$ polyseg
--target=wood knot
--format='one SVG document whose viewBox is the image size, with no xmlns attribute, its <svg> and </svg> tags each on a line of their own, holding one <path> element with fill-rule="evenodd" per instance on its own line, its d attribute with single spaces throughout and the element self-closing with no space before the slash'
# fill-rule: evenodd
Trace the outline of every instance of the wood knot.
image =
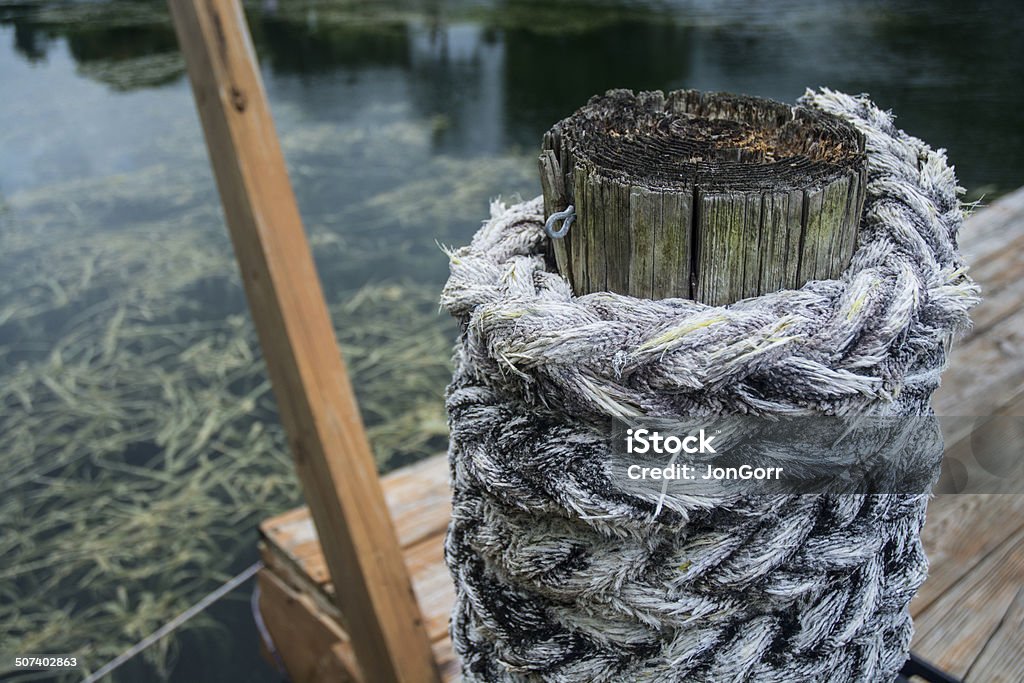
<svg viewBox="0 0 1024 683">
<path fill-rule="evenodd" d="M 230 90 L 230 97 L 232 105 L 236 111 L 240 112 L 240 113 L 245 111 L 247 104 L 247 98 L 244 92 L 233 85 Z"/>
</svg>

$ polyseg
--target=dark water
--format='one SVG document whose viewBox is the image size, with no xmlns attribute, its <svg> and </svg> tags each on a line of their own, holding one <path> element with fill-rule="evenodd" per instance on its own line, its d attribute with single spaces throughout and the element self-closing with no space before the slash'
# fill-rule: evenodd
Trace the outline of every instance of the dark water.
<svg viewBox="0 0 1024 683">
<path fill-rule="evenodd" d="M 534 162 L 540 135 L 553 123 L 607 88 L 728 90 L 792 101 L 810 86 L 869 93 L 881 107 L 892 109 L 904 129 L 947 151 L 970 198 L 993 197 L 1022 185 L 1024 167 L 1024 4 L 1013 1 L 964 3 L 944 2 L 554 2 L 513 0 L 470 2 L 270 1 L 246 5 L 269 97 L 329 299 L 339 306 L 368 282 L 423 293 L 428 306 L 445 280 L 446 264 L 435 243 L 464 244 L 485 216 L 490 197 L 537 194 Z M 136 278 L 166 281 L 179 298 L 148 313 L 153 321 L 215 321 L 244 313 L 244 302 L 227 256 L 189 281 L 173 263 L 161 261 L 187 238 L 223 256 L 228 247 L 190 93 L 167 14 L 160 2 L 0 2 L 0 230 L 19 251 L 18 262 L 0 260 L 1 277 L 42 277 L 34 289 L 0 288 L 0 375 L 12 382 L 44 359 L 89 308 L 116 294 L 110 285 L 37 315 L 19 314 L 20 297 L 34 297 L 80 260 L 71 241 L 94 238 L 131 257 L 126 265 L 100 258 L 97 268 L 139 268 Z M 179 638 L 172 680 L 276 680 L 258 657 L 245 594 L 241 591 L 214 609 L 211 621 Z M 221 573 L 240 570 L 255 558 L 252 516 L 228 526 Z M 354 370 L 360 399 L 394 402 L 402 397 L 373 393 L 371 360 Z M 381 464 L 389 468 L 440 447 L 436 435 L 422 445 L 397 447 Z M 436 407 L 444 378 L 432 375 L 418 391 Z M 115 680 L 143 680 L 154 674 L 147 664 L 134 663 Z M 268 497 L 266 515 L 295 503 L 298 493 Z M 124 448 L 129 460 L 159 448 L 142 438 Z M 32 417 L 13 403 L 2 406 L 13 420 Z M 447 321 L 432 317 L 437 334 L 451 335 Z M 128 632 L 108 634 L 119 643 L 137 639 Z M 211 572 L 204 587 L 218 584 Z"/>
<path fill-rule="evenodd" d="M 948 150 L 966 188 L 1005 191 L 1020 183 L 1024 120 L 1024 48 L 1019 36 L 1024 8 L 1017 2 L 848 2 L 801 3 L 683 2 L 512 2 L 266 2 L 250 4 L 252 30 L 282 131 L 322 121 L 337 122 L 401 109 L 405 117 L 439 117 L 432 153 L 479 156 L 533 150 L 542 132 L 593 94 L 611 87 L 724 89 L 791 101 L 807 87 L 823 85 L 846 91 L 869 93 L 881 107 L 893 109 L 906 130 Z M 119 80 L 102 67 L 174 54 L 175 39 L 160 4 L 89 2 L 89 12 L 76 12 L 53 2 L 45 12 L 34 11 L 35 3 L 3 5 L 4 39 L 10 47 L 3 53 L 5 162 L 0 170 L 0 188 L 4 193 L 85 174 L 124 172 L 153 161 L 152 137 L 193 116 L 181 70 L 174 67 Z M 322 207 L 310 200 L 303 209 L 314 214 Z"/>
</svg>

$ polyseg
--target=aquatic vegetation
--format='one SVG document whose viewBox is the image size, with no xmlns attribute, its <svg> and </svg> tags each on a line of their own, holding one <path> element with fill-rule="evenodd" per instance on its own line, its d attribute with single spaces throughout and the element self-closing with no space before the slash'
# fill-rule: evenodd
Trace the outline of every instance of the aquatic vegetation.
<svg viewBox="0 0 1024 683">
<path fill-rule="evenodd" d="M 302 501 L 298 489 L 196 129 L 193 141 L 177 166 L 157 164 L 128 175 L 82 179 L 16 193 L 0 209 L 0 423 L 0 593 L 1 655 L 38 651 L 75 653 L 94 668 L 164 623 L 253 559 L 258 521 Z M 454 326 L 436 307 L 447 263 L 434 240 L 462 241 L 474 230 L 495 187 L 530 187 L 530 158 L 456 159 L 430 153 L 432 121 L 409 121 L 404 110 L 370 133 L 356 123 L 291 128 L 286 106 L 283 141 L 303 201 L 329 210 L 307 212 L 307 222 L 330 307 L 379 464 L 385 470 L 445 449 L 447 433 L 442 396 L 448 377 Z M 168 673 L 179 652 L 176 636 L 144 654 L 157 674 Z M 337 197 L 338 184 L 358 176 L 356 166 L 388 190 Z M 184 628 L 214 646 L 230 634 L 206 614 Z M 162 145 L 176 145 L 187 135 L 171 129 Z"/>
</svg>

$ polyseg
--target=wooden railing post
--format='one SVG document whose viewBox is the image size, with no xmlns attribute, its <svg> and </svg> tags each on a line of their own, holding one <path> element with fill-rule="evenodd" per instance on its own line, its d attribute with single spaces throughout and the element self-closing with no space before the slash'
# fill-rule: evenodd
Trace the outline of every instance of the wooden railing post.
<svg viewBox="0 0 1024 683">
<path fill-rule="evenodd" d="M 190 77 L 220 195 L 253 318 L 303 490 L 313 517 L 364 683 L 433 683 L 440 678 L 384 498 L 371 452 L 328 313 L 268 107 L 246 23 L 238 0 L 170 0 L 169 4 Z"/>
</svg>

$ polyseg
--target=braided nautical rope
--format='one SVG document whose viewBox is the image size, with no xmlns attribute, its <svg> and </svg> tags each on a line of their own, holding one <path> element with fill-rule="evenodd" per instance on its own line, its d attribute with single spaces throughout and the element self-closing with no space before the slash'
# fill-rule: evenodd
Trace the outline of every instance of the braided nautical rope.
<svg viewBox="0 0 1024 683">
<path fill-rule="evenodd" d="M 610 418 L 722 415 L 926 415 L 953 335 L 966 327 L 978 293 L 957 252 L 956 235 L 963 219 L 956 181 L 943 153 L 896 129 L 890 116 L 863 99 L 825 90 L 804 94 L 801 102 L 847 119 L 866 135 L 869 185 L 857 252 L 844 276 L 715 308 L 683 299 L 645 300 L 604 292 L 576 298 L 545 257 L 546 238 L 540 198 L 513 206 L 494 203 L 491 217 L 468 246 L 453 251 L 442 304 L 462 325 L 448 397 L 453 508 L 445 555 L 457 586 L 451 633 L 467 681 L 758 681 L 891 681 L 907 657 L 912 628 L 907 606 L 928 572 L 919 538 L 927 495 L 748 495 L 713 506 L 623 492 L 609 479 L 605 459 Z"/>
</svg>

